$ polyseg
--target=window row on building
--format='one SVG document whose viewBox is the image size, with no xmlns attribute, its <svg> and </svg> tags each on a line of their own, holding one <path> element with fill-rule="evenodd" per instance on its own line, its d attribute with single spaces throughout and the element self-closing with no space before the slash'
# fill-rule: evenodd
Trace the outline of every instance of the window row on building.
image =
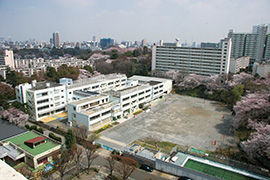
<svg viewBox="0 0 270 180">
<path fill-rule="evenodd" d="M 152 55 L 152 71 L 157 71 L 165 73 L 170 70 L 181 72 L 183 71 L 188 72 L 188 74 L 194 73 L 208 76 L 218 74 L 228 74 L 229 72 L 230 61 L 231 45 L 231 38 L 226 38 L 223 40 L 221 40 L 221 48 L 203 48 L 185 47 L 161 45 L 162 46 L 153 46 Z"/>
</svg>

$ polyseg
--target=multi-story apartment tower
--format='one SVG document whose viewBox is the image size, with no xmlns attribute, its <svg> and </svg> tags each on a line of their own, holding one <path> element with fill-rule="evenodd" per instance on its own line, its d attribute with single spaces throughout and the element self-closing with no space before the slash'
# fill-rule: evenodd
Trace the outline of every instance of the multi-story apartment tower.
<svg viewBox="0 0 270 180">
<path fill-rule="evenodd" d="M 53 44 L 55 48 L 59 48 L 60 46 L 60 37 L 59 32 L 54 32 L 53 35 Z"/>
<path fill-rule="evenodd" d="M 141 42 L 141 47 L 147 46 L 147 40 L 145 39 L 144 38 Z"/>
<path fill-rule="evenodd" d="M 238 58 L 244 56 L 245 41 L 246 35 L 245 33 L 236 33 L 232 30 L 230 30 L 228 35 L 229 39 L 230 37 L 232 41 L 231 56 L 233 58 Z"/>
<path fill-rule="evenodd" d="M 0 57 L 0 65 L 7 65 L 11 68 L 15 68 L 14 61 L 13 51 L 11 50 L 5 50 L 4 52 L 4 56 Z"/>
<path fill-rule="evenodd" d="M 250 56 L 250 58 L 251 62 L 265 60 L 268 58 L 265 55 L 267 39 L 267 35 L 268 27 L 267 25 L 260 25 L 258 26 L 254 26 L 253 29 L 252 33 L 236 33 L 232 30 L 229 31 L 228 37 L 232 39 L 232 48 L 231 57 L 236 58 L 238 58 L 244 56 Z"/>
<path fill-rule="evenodd" d="M 163 45 L 159 45 L 153 46 L 152 55 L 152 72 L 156 71 L 160 72 L 165 73 L 170 70 L 179 71 L 177 72 L 188 74 L 196 74 L 206 76 L 217 74 L 228 74 L 229 70 L 231 51 L 231 38 L 226 38 L 221 41 L 221 48 L 205 48 L 185 47 L 181 47 L 176 45 L 164 43 Z"/>
<path fill-rule="evenodd" d="M 265 43 L 264 56 L 263 56 L 265 60 L 270 60 L 270 34 L 267 34 Z"/>
</svg>

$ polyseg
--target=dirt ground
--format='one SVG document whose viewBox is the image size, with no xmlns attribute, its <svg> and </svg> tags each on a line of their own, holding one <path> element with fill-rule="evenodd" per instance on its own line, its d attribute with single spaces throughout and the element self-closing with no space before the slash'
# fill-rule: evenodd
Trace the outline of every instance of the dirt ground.
<svg viewBox="0 0 270 180">
<path fill-rule="evenodd" d="M 150 137 L 162 141 L 166 141 L 185 146 L 186 145 L 205 150 L 213 150 L 220 146 L 230 145 L 235 146 L 236 144 L 233 136 L 230 132 L 231 123 L 230 122 L 232 117 L 230 111 L 224 107 L 221 103 L 192 97 L 176 95 L 169 95 L 164 98 L 154 103 L 151 107 L 150 113 L 144 112 L 131 119 L 112 128 L 102 133 L 102 135 L 113 140 L 122 142 L 127 145 L 138 139 Z"/>
</svg>

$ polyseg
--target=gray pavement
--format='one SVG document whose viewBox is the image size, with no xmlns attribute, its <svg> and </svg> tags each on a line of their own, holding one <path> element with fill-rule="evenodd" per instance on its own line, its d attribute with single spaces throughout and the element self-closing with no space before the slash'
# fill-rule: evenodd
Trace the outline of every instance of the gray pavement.
<svg viewBox="0 0 270 180">
<path fill-rule="evenodd" d="M 196 148 L 207 150 L 214 150 L 217 146 L 236 145 L 232 134 L 230 132 L 230 121 L 232 117 L 230 112 L 222 104 L 218 102 L 205 100 L 203 99 L 177 95 L 168 95 L 163 99 L 153 103 L 150 112 L 144 112 L 120 124 L 101 133 L 102 136 L 127 144 L 127 145 L 138 139 L 149 137 L 162 141 L 166 141 L 182 145 L 192 146 Z M 213 144 L 216 140 L 216 145 Z"/>
</svg>

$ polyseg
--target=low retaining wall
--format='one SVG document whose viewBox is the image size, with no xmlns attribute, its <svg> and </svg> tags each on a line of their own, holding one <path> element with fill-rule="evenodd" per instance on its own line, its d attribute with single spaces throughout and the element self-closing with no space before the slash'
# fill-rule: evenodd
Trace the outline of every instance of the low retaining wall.
<svg viewBox="0 0 270 180">
<path fill-rule="evenodd" d="M 219 178 L 217 178 L 204 174 L 201 173 L 190 169 L 186 168 L 170 163 L 157 159 L 156 160 L 156 166 L 155 168 L 160 171 L 164 172 L 178 176 L 186 176 L 192 179 L 201 180 L 219 180 Z"/>
</svg>

